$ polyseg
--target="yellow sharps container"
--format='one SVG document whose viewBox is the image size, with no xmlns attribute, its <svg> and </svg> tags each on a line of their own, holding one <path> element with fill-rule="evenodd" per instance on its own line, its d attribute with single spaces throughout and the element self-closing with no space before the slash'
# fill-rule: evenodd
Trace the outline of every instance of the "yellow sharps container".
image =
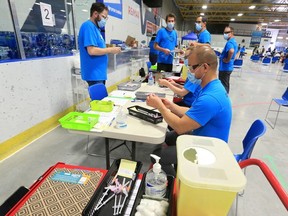
<svg viewBox="0 0 288 216">
<path fill-rule="evenodd" d="M 178 160 L 177 173 L 177 216 L 226 216 L 238 192 L 244 189 L 246 182 L 246 178 L 234 157 L 227 143 L 219 139 L 213 138 L 188 135 L 183 135 L 178 137 L 177 142 L 177 156 Z"/>
</svg>

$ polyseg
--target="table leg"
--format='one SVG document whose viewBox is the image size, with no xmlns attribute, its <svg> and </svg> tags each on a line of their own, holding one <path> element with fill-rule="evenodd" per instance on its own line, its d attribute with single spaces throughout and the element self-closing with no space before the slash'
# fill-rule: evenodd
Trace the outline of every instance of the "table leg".
<svg viewBox="0 0 288 216">
<path fill-rule="evenodd" d="M 132 141 L 132 160 L 134 160 L 135 162 L 136 156 L 136 142 L 134 141 Z"/>
<path fill-rule="evenodd" d="M 109 142 L 109 138 L 105 138 L 105 144 L 106 158 L 106 169 L 108 170 L 110 167 L 110 157 Z"/>
</svg>

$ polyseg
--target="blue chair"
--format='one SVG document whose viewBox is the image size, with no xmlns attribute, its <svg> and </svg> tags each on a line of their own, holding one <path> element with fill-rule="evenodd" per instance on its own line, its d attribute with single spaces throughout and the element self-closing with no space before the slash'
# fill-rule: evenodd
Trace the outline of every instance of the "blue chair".
<svg viewBox="0 0 288 216">
<path fill-rule="evenodd" d="M 235 70 L 236 68 L 239 72 L 238 76 L 241 77 L 242 72 L 243 60 L 244 59 L 235 59 L 234 61 L 234 65 L 233 66 Z"/>
<path fill-rule="evenodd" d="M 282 98 L 274 98 L 272 99 L 268 110 L 265 118 L 265 121 L 274 129 L 276 125 L 278 118 L 280 112 L 284 112 L 285 111 L 281 111 L 281 107 L 283 107 L 288 108 L 288 86 L 287 88 L 283 95 L 282 94 Z M 270 111 L 275 112 L 276 112 L 276 117 L 273 123 L 271 123 L 268 119 L 268 115 Z M 275 110 L 276 109 L 271 109 L 271 106 L 274 101 L 278 106 L 279 107 Z"/>
<path fill-rule="evenodd" d="M 265 134 L 266 130 L 266 126 L 262 120 L 261 120 L 258 119 L 253 122 L 248 131 L 242 142 L 243 144 L 243 152 L 240 154 L 234 154 L 234 156 L 237 162 L 239 162 L 250 158 L 253 151 L 255 145 L 258 139 Z M 245 195 L 244 194 L 244 190 L 236 196 L 236 216 L 238 213 L 238 195 L 241 196 Z M 244 169 L 244 174 L 246 174 L 246 169 Z"/>
<path fill-rule="evenodd" d="M 101 100 L 109 95 L 108 94 L 106 87 L 103 83 L 98 83 L 96 84 L 95 84 L 89 87 L 88 90 L 91 100 Z"/>
<path fill-rule="evenodd" d="M 250 57 L 251 61 L 256 62 L 258 62 L 260 60 L 260 56 L 258 55 L 253 55 Z"/>
<path fill-rule="evenodd" d="M 149 60 L 147 63 L 146 61 L 148 71 L 149 71 L 152 65 L 152 64 Z"/>
<path fill-rule="evenodd" d="M 283 77 L 286 72 L 288 75 L 288 60 L 285 64 L 284 62 L 284 65 L 282 69 L 278 71 L 276 79 L 279 80 L 283 79 L 282 78 L 282 75 Z"/>
<path fill-rule="evenodd" d="M 247 159 L 250 158 L 251 155 L 258 138 L 264 135 L 266 131 L 266 127 L 265 123 L 261 120 L 258 119 L 254 121 L 248 131 L 242 142 L 243 146 L 243 152 L 240 154 L 234 154 L 234 156 L 237 162 L 239 162 Z"/>
<path fill-rule="evenodd" d="M 272 62 L 273 64 L 277 62 L 278 60 L 279 62 L 280 57 L 276 56 L 278 57 L 274 56 L 276 57 L 272 57 Z"/>
<path fill-rule="evenodd" d="M 271 62 L 271 58 L 269 57 L 265 57 L 264 59 L 263 57 L 262 64 L 264 64 L 262 65 L 269 66 Z"/>
</svg>

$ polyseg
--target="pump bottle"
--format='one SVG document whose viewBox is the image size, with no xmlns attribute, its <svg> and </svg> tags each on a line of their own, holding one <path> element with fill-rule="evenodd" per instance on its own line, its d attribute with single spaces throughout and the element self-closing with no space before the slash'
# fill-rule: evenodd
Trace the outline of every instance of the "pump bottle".
<svg viewBox="0 0 288 216">
<path fill-rule="evenodd" d="M 153 168 L 148 171 L 146 175 L 145 184 L 145 194 L 149 196 L 158 197 L 164 197 L 166 193 L 167 185 L 167 176 L 165 172 L 161 169 L 161 166 L 159 162 L 160 159 L 161 158 L 153 154 L 150 154 L 150 156 L 154 158 L 156 161 L 156 163 L 154 163 Z"/>
<path fill-rule="evenodd" d="M 149 72 L 148 79 L 148 85 L 154 85 L 154 78 L 152 72 Z"/>
</svg>

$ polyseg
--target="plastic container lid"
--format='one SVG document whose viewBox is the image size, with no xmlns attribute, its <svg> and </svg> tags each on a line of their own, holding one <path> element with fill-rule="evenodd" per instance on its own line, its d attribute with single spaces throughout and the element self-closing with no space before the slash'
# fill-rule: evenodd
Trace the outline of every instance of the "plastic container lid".
<svg viewBox="0 0 288 216">
<path fill-rule="evenodd" d="M 215 138 L 187 135 L 180 135 L 177 140 L 177 161 L 178 159 L 177 176 L 181 181 L 181 182 L 191 187 L 207 189 L 220 190 L 236 192 L 243 190 L 246 183 L 246 178 L 236 160 L 227 143 L 219 139 Z"/>
</svg>

